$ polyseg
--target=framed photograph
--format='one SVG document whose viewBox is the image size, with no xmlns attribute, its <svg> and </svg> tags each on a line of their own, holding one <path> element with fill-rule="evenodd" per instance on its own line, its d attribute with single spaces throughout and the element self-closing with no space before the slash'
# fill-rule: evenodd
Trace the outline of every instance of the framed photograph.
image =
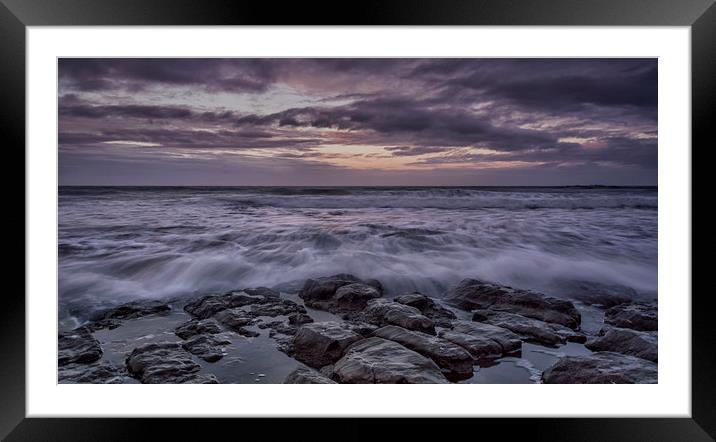
<svg viewBox="0 0 716 442">
<path fill-rule="evenodd" d="M 539 2 L 369 3 L 347 16 L 318 5 L 281 8 L 238 3 L 29 1 L 3 0 L 1 12 L 6 143 L 25 165 L 25 296 L 9 296 L 5 307 L 2 436 L 9 439 L 101 440 L 135 438 L 149 429 L 176 432 L 178 438 L 205 437 L 234 420 L 165 420 L 132 418 L 269 418 L 326 417 L 332 438 L 348 429 L 359 438 L 372 437 L 366 418 L 478 418 L 482 429 L 503 430 L 506 416 L 525 437 L 549 433 L 549 440 L 714 440 L 713 340 L 708 295 L 692 289 L 692 151 L 707 136 L 714 94 L 716 8 L 712 2 Z M 286 434 L 314 431 L 318 422 L 291 420 Z M 411 419 L 408 426 L 421 435 L 440 422 Z M 265 430 L 266 420 L 241 420 L 245 429 Z"/>
</svg>

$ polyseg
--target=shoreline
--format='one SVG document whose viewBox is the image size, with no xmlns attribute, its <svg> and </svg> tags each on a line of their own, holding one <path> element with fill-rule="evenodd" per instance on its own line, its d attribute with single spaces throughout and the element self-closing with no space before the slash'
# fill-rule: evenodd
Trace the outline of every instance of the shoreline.
<svg viewBox="0 0 716 442">
<path fill-rule="evenodd" d="M 171 303 L 156 301 L 129 303 L 107 311 L 87 324 L 59 335 L 59 383 L 314 383 L 607 383 L 656 382 L 657 363 L 656 304 L 614 294 L 590 292 L 579 301 L 569 301 L 532 292 L 470 279 L 464 280 L 442 300 L 414 293 L 393 296 L 384 293 L 380 281 L 359 279 L 351 275 L 343 274 L 307 280 L 299 291 L 288 293 L 265 288 L 247 289 Z"/>
</svg>

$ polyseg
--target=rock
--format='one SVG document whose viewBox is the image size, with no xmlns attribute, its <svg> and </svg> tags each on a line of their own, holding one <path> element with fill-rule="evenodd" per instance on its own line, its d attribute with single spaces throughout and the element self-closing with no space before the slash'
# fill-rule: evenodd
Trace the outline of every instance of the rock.
<svg viewBox="0 0 716 442">
<path fill-rule="evenodd" d="M 299 293 L 306 306 L 335 313 L 355 312 L 363 309 L 369 300 L 382 296 L 383 291 L 382 286 L 377 280 L 369 280 L 365 282 L 352 275 L 346 274 L 341 274 L 328 277 L 307 280 Z"/>
<path fill-rule="evenodd" d="M 658 315 L 656 305 L 645 303 L 634 303 L 632 304 L 624 304 L 613 307 L 609 309 L 605 312 L 605 323 L 622 328 L 628 328 L 641 331 L 657 331 L 658 327 Z"/>
<path fill-rule="evenodd" d="M 59 333 L 58 338 L 58 365 L 61 366 L 72 363 L 83 363 L 85 364 L 94 362 L 100 359 L 103 353 L 99 343 L 90 332 L 87 327 L 81 327 L 68 332 Z"/>
<path fill-rule="evenodd" d="M 373 332 L 379 328 L 377 325 L 366 323 L 367 322 L 353 321 L 349 320 L 344 323 L 353 331 L 364 337 L 368 337 L 372 335 Z"/>
<path fill-rule="evenodd" d="M 272 317 L 281 316 L 286 316 L 295 313 L 307 313 L 304 307 L 290 300 L 284 299 L 280 299 L 278 300 L 273 300 L 255 305 L 251 305 L 243 308 L 247 311 L 249 316 L 255 317 L 264 316 Z"/>
<path fill-rule="evenodd" d="M 276 303 L 277 299 L 272 296 L 255 295 L 250 295 L 242 291 L 243 292 L 232 292 L 222 295 L 211 295 L 205 296 L 185 306 L 184 310 L 196 318 L 201 319 L 206 319 L 221 311 L 250 305 L 269 303 Z"/>
<path fill-rule="evenodd" d="M 375 279 L 368 279 L 364 281 L 364 283 L 375 288 L 381 295 L 384 293 L 384 289 L 381 282 L 379 280 Z"/>
<path fill-rule="evenodd" d="M 116 366 L 105 361 L 88 364 L 83 364 L 73 363 L 65 365 L 59 367 L 58 372 L 58 383 L 90 383 L 95 384 L 124 383 L 124 376 Z"/>
<path fill-rule="evenodd" d="M 605 308 L 609 308 L 621 304 L 628 303 L 637 297 L 637 292 L 631 288 L 619 285 L 609 285 L 595 282 L 585 281 L 566 281 L 561 285 L 565 286 L 565 290 L 569 291 L 569 297 L 580 301 L 587 305 L 593 305 Z"/>
<path fill-rule="evenodd" d="M 547 384 L 614 384 L 637 383 L 657 383 L 658 379 L 657 370 L 657 364 L 644 359 L 612 352 L 598 352 L 590 355 L 580 356 L 570 356 L 562 358 L 554 365 L 542 373 L 542 381 Z"/>
<path fill-rule="evenodd" d="M 521 350 L 522 343 L 518 335 L 507 329 L 500 327 L 484 323 L 476 322 L 459 321 L 454 324 L 452 331 L 455 333 L 460 333 L 472 336 L 478 338 L 484 338 L 491 339 L 500 346 L 502 355 L 518 354 Z M 445 336 L 446 340 L 449 337 Z"/>
<path fill-rule="evenodd" d="M 346 347 L 363 338 L 344 324 L 336 322 L 318 322 L 304 325 L 299 328 L 293 340 L 293 347 L 294 357 L 300 361 L 311 367 L 318 368 L 335 362 L 342 356 Z"/>
<path fill-rule="evenodd" d="M 163 342 L 161 343 L 149 343 L 136 348 L 127 356 L 126 363 L 128 372 L 134 377 L 147 384 L 168 383 L 218 383 L 215 377 L 200 376 L 197 373 L 201 367 L 191 358 L 191 355 L 176 342 Z"/>
<path fill-rule="evenodd" d="M 393 299 L 396 302 L 417 308 L 425 316 L 432 320 L 436 325 L 444 327 L 450 327 L 451 322 L 456 319 L 456 315 L 450 310 L 442 306 L 433 299 L 425 295 L 418 293 L 412 293 L 399 296 Z"/>
<path fill-rule="evenodd" d="M 339 383 L 377 383 L 404 384 L 427 383 L 448 383 L 438 366 L 431 360 L 397 343 L 377 337 L 372 337 L 357 342 L 348 348 L 345 354 L 334 366 L 334 376 Z"/>
<path fill-rule="evenodd" d="M 109 310 L 95 317 L 89 326 L 93 330 L 97 330 L 105 328 L 113 329 L 121 325 L 123 321 L 131 319 L 158 314 L 164 314 L 170 311 L 170 305 L 157 301 L 134 301 Z"/>
<path fill-rule="evenodd" d="M 567 327 L 557 324 L 545 322 L 512 313 L 487 310 L 479 310 L 473 314 L 473 321 L 482 322 L 504 328 L 515 333 L 525 340 L 543 345 L 555 347 L 566 343 L 567 341 L 583 343 L 587 340 L 586 336 Z"/>
<path fill-rule="evenodd" d="M 614 352 L 639 357 L 654 362 L 658 362 L 658 344 L 656 335 L 650 333 L 618 328 L 610 328 L 605 331 L 603 335 L 588 341 L 584 346 L 593 351 L 605 351 Z"/>
<path fill-rule="evenodd" d="M 442 330 L 438 333 L 440 337 L 462 347 L 466 350 L 476 359 L 491 359 L 500 357 L 503 353 L 503 347 L 496 341 L 489 338 L 451 331 L 452 330 Z"/>
<path fill-rule="evenodd" d="M 253 325 L 256 321 L 253 317 L 251 317 L 247 311 L 239 308 L 232 309 L 228 309 L 220 311 L 215 315 L 215 319 L 224 325 L 233 330 L 238 332 L 242 331 L 245 326 Z"/>
<path fill-rule="evenodd" d="M 376 330 L 373 334 L 378 337 L 398 343 L 434 361 L 441 369 L 446 378 L 452 381 L 468 379 L 473 376 L 473 358 L 470 353 L 461 347 L 449 341 L 422 332 L 410 331 L 400 327 L 389 325 Z"/>
<path fill-rule="evenodd" d="M 225 355 L 223 346 L 230 344 L 232 342 L 225 339 L 208 334 L 207 335 L 199 334 L 191 337 L 185 342 L 182 345 L 183 348 L 193 354 L 208 362 L 215 362 L 221 359 Z"/>
<path fill-rule="evenodd" d="M 280 293 L 277 291 L 270 288 L 264 287 L 254 288 L 244 289 L 243 291 L 249 295 L 254 296 L 259 296 L 269 298 L 280 298 Z"/>
<path fill-rule="evenodd" d="M 351 284 L 345 285 L 337 289 L 332 299 L 336 310 L 341 311 L 355 311 L 362 310 L 366 305 L 369 300 L 381 297 L 382 295 L 380 291 L 373 286 L 361 283 L 353 283 Z"/>
<path fill-rule="evenodd" d="M 211 374 L 204 374 L 200 375 L 196 375 L 190 378 L 182 383 L 189 384 L 219 384 L 219 382 L 215 375 Z"/>
<path fill-rule="evenodd" d="M 288 375 L 283 384 L 334 384 L 337 383 L 333 381 L 319 372 L 308 368 L 299 367 Z"/>
<path fill-rule="evenodd" d="M 334 296 L 337 289 L 345 285 L 363 282 L 358 278 L 349 274 L 338 274 L 332 276 L 306 280 L 302 289 L 300 290 L 299 295 L 306 302 L 321 300 L 326 300 Z"/>
<path fill-rule="evenodd" d="M 332 363 L 331 365 L 327 365 L 321 368 L 319 371 L 322 375 L 330 379 L 333 379 L 334 373 L 334 366 Z"/>
<path fill-rule="evenodd" d="M 186 339 L 192 336 L 200 334 L 213 334 L 220 333 L 221 329 L 215 319 L 210 319 L 200 320 L 194 319 L 178 326 L 175 330 L 175 334 L 182 339 Z"/>
<path fill-rule="evenodd" d="M 420 331 L 435 335 L 434 322 L 421 314 L 420 310 L 400 303 L 384 299 L 376 299 L 369 301 L 365 309 L 360 313 L 359 317 L 362 321 L 379 326 L 394 325 L 407 329 Z"/>
<path fill-rule="evenodd" d="M 289 324 L 294 325 L 301 325 L 314 322 L 313 318 L 308 315 L 304 313 L 297 313 L 299 312 L 288 315 Z"/>
<path fill-rule="evenodd" d="M 581 315 L 572 303 L 568 301 L 525 290 L 522 290 L 472 279 L 464 279 L 449 295 L 446 301 L 464 310 L 489 309 L 496 311 L 504 311 L 513 313 L 547 322 L 556 323 L 574 329 L 578 329 L 581 321 Z"/>
</svg>

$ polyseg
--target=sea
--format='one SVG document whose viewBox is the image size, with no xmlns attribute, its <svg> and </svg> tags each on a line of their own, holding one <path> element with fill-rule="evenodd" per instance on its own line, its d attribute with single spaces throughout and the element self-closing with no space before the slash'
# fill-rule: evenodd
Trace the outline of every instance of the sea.
<svg viewBox="0 0 716 442">
<path fill-rule="evenodd" d="M 568 298 L 576 281 L 624 288 L 639 296 L 657 295 L 658 188 L 654 187 L 615 187 L 593 186 L 561 187 L 60 187 L 58 205 L 59 323 L 76 324 L 103 310 L 133 300 L 190 298 L 211 293 L 262 286 L 295 292 L 306 279 L 343 273 L 380 280 L 388 295 L 416 291 L 440 298 L 463 278 L 475 278 Z"/>
</svg>

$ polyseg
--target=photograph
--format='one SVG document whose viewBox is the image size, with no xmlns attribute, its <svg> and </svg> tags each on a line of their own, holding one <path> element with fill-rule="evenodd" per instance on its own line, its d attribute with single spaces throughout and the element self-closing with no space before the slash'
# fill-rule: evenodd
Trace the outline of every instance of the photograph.
<svg viewBox="0 0 716 442">
<path fill-rule="evenodd" d="M 57 294 L 46 293 L 47 302 L 57 303 L 57 383 L 70 384 L 658 384 L 658 58 L 194 58 L 107 58 L 57 57 Z"/>
</svg>

